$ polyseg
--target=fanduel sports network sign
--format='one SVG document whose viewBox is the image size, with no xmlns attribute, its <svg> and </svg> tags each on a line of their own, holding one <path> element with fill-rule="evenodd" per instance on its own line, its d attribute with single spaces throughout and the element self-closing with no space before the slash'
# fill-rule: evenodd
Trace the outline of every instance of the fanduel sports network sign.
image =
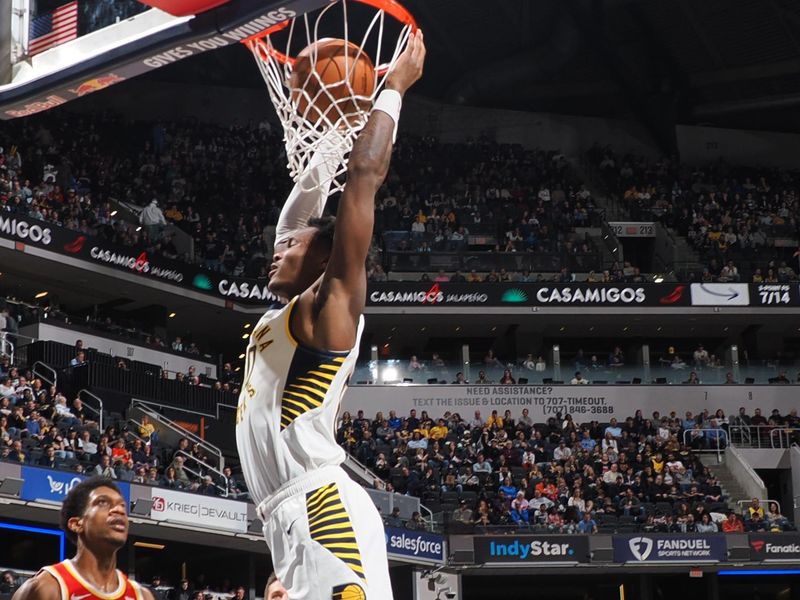
<svg viewBox="0 0 800 600">
<path fill-rule="evenodd" d="M 538 536 L 522 536 L 478 536 L 474 538 L 474 548 L 475 560 L 476 564 L 499 563 L 526 564 L 569 563 L 588 563 L 590 559 L 588 536 L 564 536 L 560 535 Z"/>
<path fill-rule="evenodd" d="M 800 534 L 794 533 L 782 533 L 778 534 L 750 534 L 749 539 L 749 543 L 751 550 L 751 560 L 756 562 L 776 560 L 777 561 L 800 561 Z"/>
<path fill-rule="evenodd" d="M 443 564 L 445 559 L 445 544 L 443 536 L 421 531 L 415 531 L 390 527 L 385 527 L 386 550 L 389 556 L 393 556 L 417 560 L 434 562 L 438 564 Z"/>
<path fill-rule="evenodd" d="M 87 477 L 73 472 L 60 471 L 51 469 L 23 466 L 21 472 L 23 483 L 20 496 L 22 499 L 31 501 L 62 502 L 72 488 L 83 481 Z M 115 482 L 126 501 L 130 502 L 130 484 L 123 482 Z"/>
<path fill-rule="evenodd" d="M 672 562 L 720 562 L 727 560 L 727 547 L 725 537 L 721 535 L 685 535 L 678 534 L 667 535 L 613 536 L 614 563 Z"/>
<path fill-rule="evenodd" d="M 154 488 L 152 492 L 153 505 L 150 514 L 151 518 L 158 521 L 170 521 L 241 533 L 246 533 L 248 528 L 247 503 L 197 494 L 185 493 L 163 488 Z"/>
</svg>

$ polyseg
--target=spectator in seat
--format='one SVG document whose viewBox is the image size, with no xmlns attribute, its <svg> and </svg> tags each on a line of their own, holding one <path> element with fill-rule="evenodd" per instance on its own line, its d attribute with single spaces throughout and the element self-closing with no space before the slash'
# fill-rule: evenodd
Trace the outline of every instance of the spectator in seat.
<svg viewBox="0 0 800 600">
<path fill-rule="evenodd" d="M 213 478 L 209 475 L 205 475 L 203 478 L 202 483 L 197 491 L 202 495 L 211 496 L 217 496 L 218 492 L 217 488 L 213 481 Z"/>
<path fill-rule="evenodd" d="M 390 515 L 386 517 L 386 524 L 391 527 L 394 527 L 398 528 L 403 527 L 403 522 L 400 516 L 400 507 L 395 506 L 392 511 Z"/>
<path fill-rule="evenodd" d="M 769 530 L 769 524 L 764 517 L 758 514 L 756 514 L 746 522 L 746 530 L 750 532 L 765 532 Z"/>
<path fill-rule="evenodd" d="M 718 527 L 716 523 L 712 520 L 709 513 L 704 513 L 701 517 L 700 522 L 696 524 L 695 529 L 698 533 L 714 533 L 719 531 Z"/>
<path fill-rule="evenodd" d="M 191 481 L 187 472 L 184 467 L 184 456 L 177 456 L 173 459 L 172 466 L 175 471 L 175 477 L 180 483 L 183 487 L 187 488 L 191 487 Z"/>
<path fill-rule="evenodd" d="M 467 504 L 466 500 L 461 500 L 458 507 L 453 512 L 452 519 L 457 523 L 465 525 L 472 525 L 473 521 L 473 512 Z"/>
<path fill-rule="evenodd" d="M 468 382 L 465 378 L 463 372 L 458 372 L 456 375 L 456 379 L 451 383 L 458 385 L 464 385 L 468 384 Z"/>
<path fill-rule="evenodd" d="M 722 531 L 725 533 L 744 533 L 745 529 L 742 521 L 735 512 L 731 511 L 728 515 L 728 517 L 722 524 Z"/>
<path fill-rule="evenodd" d="M 0 576 L 0 593 L 7 594 L 13 594 L 18 586 L 18 578 L 15 572 L 10 570 L 4 570 Z"/>
<path fill-rule="evenodd" d="M 694 366 L 697 368 L 703 368 L 708 365 L 709 361 L 709 355 L 701 343 L 694 352 L 693 355 Z"/>
<path fill-rule="evenodd" d="M 78 367 L 86 365 L 86 359 L 85 354 L 82 350 L 77 352 L 76 356 L 70 361 L 70 367 Z"/>
<path fill-rule="evenodd" d="M 768 522 L 770 531 L 785 531 L 790 524 L 789 520 L 781 514 L 778 504 L 774 502 L 769 502 L 769 509 L 766 515 L 766 518 Z"/>
<path fill-rule="evenodd" d="M 486 374 L 484 370 L 480 370 L 478 376 L 478 377 L 475 383 L 478 384 L 489 384 L 494 383 L 489 379 L 488 379 Z"/>
<path fill-rule="evenodd" d="M 498 383 L 508 385 L 512 384 L 516 384 L 516 381 L 513 377 L 510 369 L 505 369 L 502 377 Z"/>
<path fill-rule="evenodd" d="M 427 529 L 427 526 L 421 515 L 418 511 L 413 511 L 411 518 L 406 523 L 406 528 L 411 530 L 415 530 L 422 531 Z"/>
<path fill-rule="evenodd" d="M 483 360 L 484 364 L 488 367 L 498 367 L 502 369 L 503 365 L 497 357 L 496 357 L 491 349 L 489 349 Z"/>
<path fill-rule="evenodd" d="M 44 455 L 40 457 L 38 461 L 38 465 L 44 467 L 53 469 L 57 467 L 57 460 L 55 454 L 55 450 L 52 445 L 46 446 Z"/>
<path fill-rule="evenodd" d="M 589 511 L 585 511 L 582 518 L 578 523 L 577 528 L 578 533 L 585 534 L 596 534 L 598 530 L 597 524 L 592 515 Z"/>
<path fill-rule="evenodd" d="M 116 473 L 111 466 L 111 460 L 109 455 L 103 453 L 100 457 L 99 464 L 95 466 L 94 470 L 94 474 L 99 476 L 108 478 L 113 479 L 117 479 Z"/>
<path fill-rule="evenodd" d="M 581 371 L 577 371 L 576 370 L 575 375 L 571 381 L 571 384 L 576 385 L 584 385 L 588 384 L 588 381 L 582 377 Z"/>
<path fill-rule="evenodd" d="M 701 383 L 696 372 L 695 371 L 691 371 L 688 378 L 684 383 L 684 384 L 693 385 L 698 385 Z"/>
<path fill-rule="evenodd" d="M 747 509 L 746 515 L 748 520 L 752 520 L 757 517 L 763 520 L 765 516 L 765 512 L 758 498 L 752 498 L 751 503 Z"/>
<path fill-rule="evenodd" d="M 132 482 L 136 474 L 134 463 L 132 459 L 130 458 L 120 462 L 116 469 L 117 478 L 121 481 L 128 482 Z"/>
</svg>

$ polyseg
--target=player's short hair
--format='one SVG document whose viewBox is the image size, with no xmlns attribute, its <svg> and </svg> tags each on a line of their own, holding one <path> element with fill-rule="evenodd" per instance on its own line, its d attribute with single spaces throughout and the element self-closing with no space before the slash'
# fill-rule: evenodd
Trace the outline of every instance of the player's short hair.
<svg viewBox="0 0 800 600">
<path fill-rule="evenodd" d="M 321 217 L 309 219 L 307 226 L 317 229 L 313 242 L 315 244 L 319 243 L 329 250 L 332 248 L 336 222 L 336 218 L 332 216 L 323 216 Z"/>
<path fill-rule="evenodd" d="M 272 571 L 269 576 L 265 587 L 265 594 L 266 596 L 266 592 L 269 588 L 274 582 L 278 581 L 278 579 L 277 575 L 275 571 Z"/>
<path fill-rule="evenodd" d="M 73 531 L 69 528 L 68 523 L 71 518 L 80 517 L 85 513 L 89 499 L 90 494 L 96 489 L 102 487 L 107 487 L 115 491 L 121 495 L 121 492 L 117 485 L 110 479 L 102 476 L 93 476 L 83 481 L 71 489 L 67 495 L 62 505 L 60 515 L 60 527 L 65 533 L 67 537 L 73 544 L 77 543 L 77 537 Z"/>
</svg>

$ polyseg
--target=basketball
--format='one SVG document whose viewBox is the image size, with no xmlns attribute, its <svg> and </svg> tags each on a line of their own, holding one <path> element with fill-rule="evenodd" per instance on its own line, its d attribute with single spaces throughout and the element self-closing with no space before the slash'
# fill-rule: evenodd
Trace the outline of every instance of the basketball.
<svg viewBox="0 0 800 600">
<path fill-rule="evenodd" d="M 334 123 L 339 119 L 339 113 L 350 116 L 360 110 L 364 111 L 369 109 L 376 84 L 376 74 L 374 64 L 368 55 L 357 45 L 342 39 L 326 38 L 308 46 L 299 53 L 293 66 L 289 86 L 292 92 L 292 99 L 299 114 L 315 124 L 325 115 Z M 334 103 L 337 110 L 332 111 Z"/>
</svg>

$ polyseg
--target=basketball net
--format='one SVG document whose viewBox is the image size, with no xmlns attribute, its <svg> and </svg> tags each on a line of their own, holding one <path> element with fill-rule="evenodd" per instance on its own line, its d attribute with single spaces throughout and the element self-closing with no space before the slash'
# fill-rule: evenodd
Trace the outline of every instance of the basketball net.
<svg viewBox="0 0 800 600">
<path fill-rule="evenodd" d="M 349 153 L 358 134 L 366 124 L 374 101 L 383 88 L 388 74 L 394 67 L 416 23 L 408 11 L 394 0 L 339 0 L 318 11 L 293 18 L 243 41 L 255 57 L 284 130 L 284 139 L 290 175 L 306 192 L 331 183 L 330 194 L 342 191 Z M 340 82 L 327 82 L 332 87 L 346 86 L 349 94 L 337 99 L 328 91 L 316 69 L 317 52 L 310 53 L 310 76 L 302 83 L 302 89 L 291 88 L 292 71 L 297 53 L 307 46 L 334 35 L 357 45 L 360 49 L 357 54 L 346 53 L 344 77 Z M 351 83 L 354 70 L 363 52 L 375 63 L 375 88 L 370 96 L 356 94 Z M 350 31 L 354 28 L 348 25 L 348 10 L 355 4 L 374 10 L 364 32 Z M 332 179 L 318 181 L 313 177 L 304 177 L 316 152 L 330 165 L 338 164 L 338 168 L 327 170 Z M 323 94 L 331 106 L 322 114 L 313 107 Z M 388 34 L 389 26 L 392 27 L 401 29 L 393 46 Z M 299 109 L 301 97 L 305 108 L 301 113 Z M 320 38 L 321 29 L 327 34 Z"/>
</svg>

